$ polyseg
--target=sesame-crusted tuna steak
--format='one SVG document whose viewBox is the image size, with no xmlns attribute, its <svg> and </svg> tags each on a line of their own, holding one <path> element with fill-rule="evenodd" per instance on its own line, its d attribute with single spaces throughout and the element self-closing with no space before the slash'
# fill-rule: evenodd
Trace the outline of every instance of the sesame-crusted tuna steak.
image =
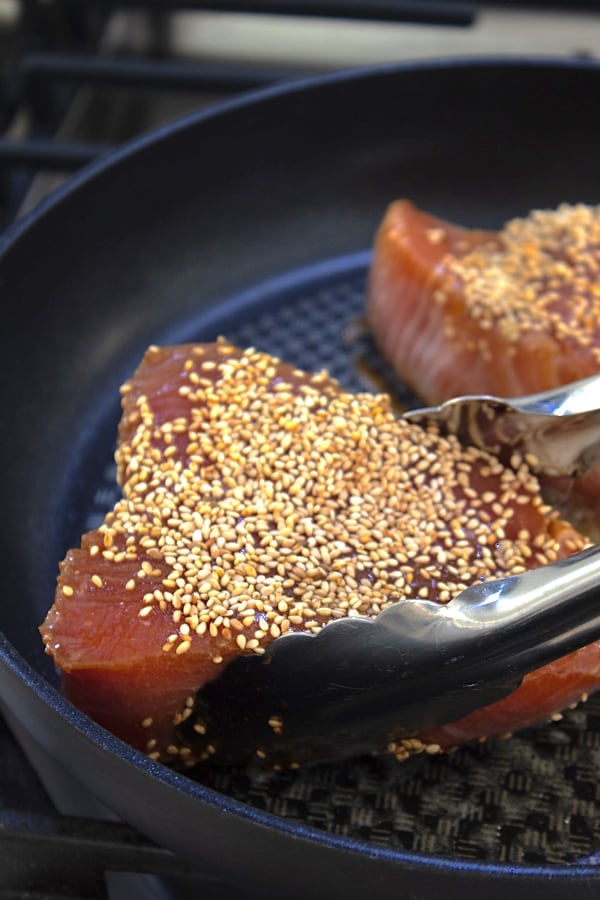
<svg viewBox="0 0 600 900">
<path fill-rule="evenodd" d="M 368 317 L 376 342 L 401 378 L 410 385 L 425 404 L 436 405 L 457 395 L 477 393 L 513 397 L 550 390 L 600 372 L 600 207 L 561 204 L 556 210 L 538 210 L 510 221 L 498 232 L 471 230 L 449 223 L 414 207 L 408 200 L 392 202 L 378 228 L 369 276 Z M 600 469 L 595 469 L 574 486 L 565 480 L 544 479 L 548 495 L 569 510 L 569 517 L 600 535 Z"/>
<path fill-rule="evenodd" d="M 378 343 L 401 376 L 429 406 L 473 391 L 512 397 L 551 389 L 600 372 L 600 207 L 562 205 L 554 211 L 534 211 L 526 218 L 510 220 L 500 232 L 473 231 L 447 222 L 415 208 L 409 201 L 399 200 L 389 207 L 376 235 L 369 281 L 368 315 Z"/>
<path fill-rule="evenodd" d="M 309 375 L 255 350 L 240 351 L 221 339 L 217 344 L 150 348 L 136 373 L 123 389 L 123 410 L 116 458 L 123 495 L 100 528 L 83 536 L 81 547 L 69 551 L 59 570 L 55 602 L 40 630 L 47 649 L 61 669 L 65 694 L 80 708 L 117 735 L 161 761 L 195 762 L 195 751 L 183 744 L 177 725 L 190 715 L 194 694 L 239 654 L 261 653 L 275 639 L 291 629 L 316 632 L 333 619 L 355 615 L 371 616 L 406 597 L 422 597 L 446 603 L 474 581 L 501 577 L 549 562 L 581 549 L 587 541 L 543 503 L 536 480 L 523 463 L 508 469 L 485 453 L 396 418 L 386 395 L 344 393 L 325 373 Z M 600 644 L 595 644 L 533 674 L 507 699 L 411 743 L 400 740 L 372 750 L 393 752 L 400 758 L 427 745 L 432 751 L 469 739 L 516 728 L 549 716 L 600 685 Z"/>
</svg>

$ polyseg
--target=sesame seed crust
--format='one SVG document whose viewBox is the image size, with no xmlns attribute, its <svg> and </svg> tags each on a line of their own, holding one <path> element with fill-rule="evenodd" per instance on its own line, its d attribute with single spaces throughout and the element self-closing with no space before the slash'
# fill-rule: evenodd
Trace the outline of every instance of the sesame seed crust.
<svg viewBox="0 0 600 900">
<path fill-rule="evenodd" d="M 193 764 L 194 754 L 174 741 L 174 727 L 191 714 L 189 695 L 239 653 L 263 654 L 270 642 L 289 631 L 317 632 L 330 621 L 347 616 L 373 616 L 394 602 L 417 597 L 447 603 L 471 583 L 524 571 L 582 548 L 588 541 L 562 524 L 542 500 L 537 481 L 518 455 L 507 468 L 483 452 L 396 418 L 387 395 L 348 394 L 324 373 L 309 375 L 253 349 L 241 351 L 221 339 L 217 344 L 149 349 L 142 366 L 123 390 L 123 410 L 116 461 L 123 495 L 98 530 L 83 537 L 82 551 L 71 551 L 62 567 L 57 594 L 62 606 L 43 639 L 65 671 L 77 667 L 61 656 L 66 645 L 60 634 L 66 608 L 77 609 L 77 598 L 113 600 L 135 610 L 127 642 L 131 645 L 157 623 L 155 654 L 171 678 L 185 672 L 185 693 L 166 729 L 150 707 L 137 715 L 145 749 L 154 758 Z M 399 757 L 418 746 L 401 743 L 394 750 Z M 75 575 L 87 566 L 89 574 L 79 584 Z M 88 666 L 92 645 L 79 655 Z"/>
<path fill-rule="evenodd" d="M 386 395 L 348 395 L 330 381 L 297 373 L 282 378 L 279 361 L 250 349 L 241 353 L 221 340 L 214 356 L 190 354 L 184 365 L 186 380 L 178 392 L 183 401 L 175 417 L 165 419 L 145 396 L 128 390 L 127 436 L 118 449 L 117 462 L 123 497 L 101 527 L 105 540 L 143 559 L 138 575 L 147 585 L 144 603 L 172 611 L 176 650 L 210 633 L 232 636 L 239 649 L 262 653 L 269 642 L 292 628 L 316 632 L 329 620 L 348 615 L 373 615 L 406 596 L 448 601 L 475 580 L 521 571 L 560 552 L 551 530 L 541 544 L 532 548 L 528 529 L 511 529 L 515 505 L 528 504 L 541 524 L 545 515 L 535 479 L 519 459 L 514 470 L 503 468 L 479 451 L 396 419 Z"/>
<path fill-rule="evenodd" d="M 470 252 L 448 256 L 444 261 L 447 271 L 445 282 L 436 293 L 436 301 L 443 306 L 449 303 L 458 283 L 463 287 L 467 314 L 475 320 L 484 332 L 492 332 L 497 329 L 510 344 L 515 344 L 525 332 L 541 332 L 590 352 L 595 362 L 600 362 L 600 206 L 562 204 L 555 210 L 535 210 L 526 217 L 511 219 L 497 235 Z M 479 350 L 485 352 L 485 340 Z"/>
</svg>

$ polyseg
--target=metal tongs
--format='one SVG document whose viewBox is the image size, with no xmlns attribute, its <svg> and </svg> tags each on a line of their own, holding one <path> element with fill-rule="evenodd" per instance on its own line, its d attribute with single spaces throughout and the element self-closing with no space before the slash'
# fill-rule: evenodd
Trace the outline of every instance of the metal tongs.
<svg viewBox="0 0 600 900">
<path fill-rule="evenodd" d="M 356 617 L 333 621 L 316 634 L 294 633 L 277 638 L 262 656 L 240 656 L 197 695 L 191 716 L 179 727 L 187 743 L 207 752 L 214 761 L 233 764 L 257 757 L 278 764 L 338 760 L 385 747 L 389 741 L 458 719 L 476 709 L 498 701 L 516 689 L 526 673 L 600 638 L 600 546 L 596 546 L 559 562 L 497 581 L 474 584 L 445 606 L 419 599 L 395 603 L 373 618 Z M 503 454 L 517 449 L 544 473 L 583 475 L 600 457 L 600 376 L 580 381 L 561 389 L 511 401 L 486 396 L 458 398 L 439 407 L 409 412 L 406 417 L 421 424 L 440 423 L 463 441 Z"/>
<path fill-rule="evenodd" d="M 583 476 L 600 458 L 600 376 L 593 376 L 550 391 L 508 400 L 486 395 L 471 395 L 452 399 L 439 406 L 414 410 L 404 414 L 404 418 L 425 427 L 430 423 L 458 437 L 462 444 L 475 446 L 507 460 L 515 450 L 520 452 L 534 471 L 552 476 Z"/>
</svg>

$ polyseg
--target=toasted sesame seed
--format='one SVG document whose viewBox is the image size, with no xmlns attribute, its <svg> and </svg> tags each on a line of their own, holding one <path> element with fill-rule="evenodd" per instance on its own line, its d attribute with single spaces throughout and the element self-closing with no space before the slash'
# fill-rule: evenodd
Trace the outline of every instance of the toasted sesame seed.
<svg viewBox="0 0 600 900">
<path fill-rule="evenodd" d="M 437 305 L 445 309 L 455 295 L 457 282 L 462 284 L 469 317 L 478 324 L 482 336 L 476 351 L 484 357 L 497 357 L 497 344 L 490 344 L 500 334 L 509 349 L 514 348 L 522 335 L 540 332 L 552 335 L 556 340 L 577 344 L 596 365 L 600 360 L 600 306 L 597 301 L 597 249 L 600 244 L 600 206 L 562 204 L 555 210 L 536 210 L 526 217 L 511 220 L 494 239 L 473 250 L 444 258 L 445 274 L 435 296 Z M 451 315 L 445 322 L 445 331 L 452 331 Z M 526 460 L 533 470 L 537 461 L 533 455 Z"/>
<path fill-rule="evenodd" d="M 436 743 L 428 743 L 425 747 L 425 752 L 428 754 L 433 755 L 441 753 L 442 749 L 440 745 Z"/>
</svg>

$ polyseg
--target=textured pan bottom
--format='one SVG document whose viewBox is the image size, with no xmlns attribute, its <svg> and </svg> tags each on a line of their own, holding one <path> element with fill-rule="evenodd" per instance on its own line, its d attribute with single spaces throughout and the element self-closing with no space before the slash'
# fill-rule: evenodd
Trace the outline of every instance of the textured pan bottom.
<svg viewBox="0 0 600 900">
<path fill-rule="evenodd" d="M 562 720 L 524 733 L 510 740 L 484 743 L 438 758 L 417 759 L 404 765 L 385 759 L 364 759 L 284 773 L 261 772 L 254 769 L 197 769 L 193 775 L 199 782 L 243 802 L 295 822 L 390 849 L 414 850 L 462 859 L 537 864 L 555 864 L 600 857 L 600 693 L 583 707 L 566 712 Z M 366 253 L 287 275 L 211 309 L 178 332 L 178 340 L 212 340 L 220 333 L 241 346 L 253 345 L 310 371 L 325 368 L 349 390 L 384 389 L 394 393 L 402 405 L 411 405 L 415 400 L 387 369 L 361 326 L 365 298 L 364 293 Z M 109 460 L 89 510 L 84 510 L 85 528 L 92 528 L 118 497 L 112 464 Z"/>
</svg>

